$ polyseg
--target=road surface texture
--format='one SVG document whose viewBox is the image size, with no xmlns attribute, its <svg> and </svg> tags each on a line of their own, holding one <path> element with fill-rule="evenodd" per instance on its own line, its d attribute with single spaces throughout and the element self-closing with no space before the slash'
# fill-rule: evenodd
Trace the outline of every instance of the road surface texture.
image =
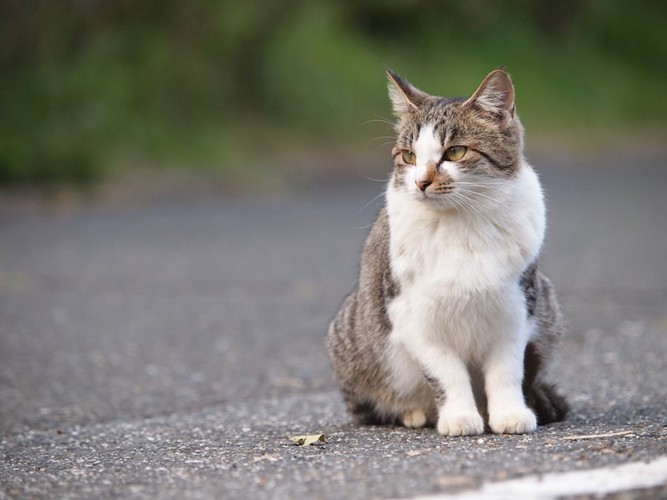
<svg viewBox="0 0 667 500">
<path fill-rule="evenodd" d="M 665 463 L 667 452 L 667 165 L 661 160 L 637 162 L 617 159 L 592 165 L 542 166 L 539 170 L 548 196 L 550 226 L 543 264 L 557 286 L 570 325 L 552 374 L 569 397 L 573 411 L 567 420 L 524 436 L 441 437 L 433 429 L 413 430 L 391 427 L 360 427 L 350 422 L 331 372 L 323 345 L 327 324 L 356 278 L 360 247 L 381 200 L 371 201 L 384 186 L 361 177 L 349 185 L 313 186 L 299 194 L 258 199 L 220 199 L 164 201 L 127 208 L 90 206 L 65 215 L 41 212 L 0 214 L 0 498 L 348 498 L 461 497 L 505 498 L 512 484 L 529 497 L 550 494 L 538 489 L 550 482 L 566 488 L 555 496 L 630 498 L 667 498 Z M 327 441 L 305 447 L 291 444 L 290 436 L 323 432 Z M 618 485 L 611 479 L 628 476 L 630 483 Z M 592 471 L 576 478 L 560 474 Z"/>
</svg>

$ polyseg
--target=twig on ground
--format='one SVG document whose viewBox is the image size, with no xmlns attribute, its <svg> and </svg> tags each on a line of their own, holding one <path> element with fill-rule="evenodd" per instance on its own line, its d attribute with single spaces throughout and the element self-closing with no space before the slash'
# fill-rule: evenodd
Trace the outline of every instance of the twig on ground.
<svg viewBox="0 0 667 500">
<path fill-rule="evenodd" d="M 578 435 L 566 436 L 561 439 L 568 440 L 581 440 L 588 439 L 603 438 L 621 436 L 628 435 L 633 433 L 633 431 L 621 431 L 617 432 L 607 433 L 602 434 L 584 435 Z"/>
</svg>

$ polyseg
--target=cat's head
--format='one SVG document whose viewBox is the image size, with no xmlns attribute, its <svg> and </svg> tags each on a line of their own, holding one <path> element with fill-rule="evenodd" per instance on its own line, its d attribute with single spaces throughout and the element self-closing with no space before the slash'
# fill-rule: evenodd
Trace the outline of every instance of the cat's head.
<svg viewBox="0 0 667 500">
<path fill-rule="evenodd" d="M 393 149 L 394 171 L 391 188 L 429 203 L 447 207 L 466 206 L 474 193 L 490 196 L 489 192 L 515 177 L 523 164 L 523 128 L 515 112 L 514 89 L 509 75 L 501 68 L 489 73 L 470 98 L 441 98 L 424 93 L 388 69 L 389 93 L 397 120 L 396 124 L 397 140 Z"/>
</svg>

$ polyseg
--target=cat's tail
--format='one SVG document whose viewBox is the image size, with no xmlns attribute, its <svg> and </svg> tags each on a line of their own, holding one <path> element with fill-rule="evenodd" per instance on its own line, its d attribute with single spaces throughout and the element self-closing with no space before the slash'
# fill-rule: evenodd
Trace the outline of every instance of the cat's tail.
<svg viewBox="0 0 667 500">
<path fill-rule="evenodd" d="M 538 344 L 531 342 L 527 345 L 525 353 L 524 364 L 524 373 L 523 392 L 527 404 L 536 414 L 538 425 L 544 425 L 563 420 L 566 416 L 569 410 L 569 406 L 564 396 L 561 395 L 553 384 L 544 381 L 545 361 L 542 350 Z"/>
<path fill-rule="evenodd" d="M 556 422 L 561 421 L 566 417 L 569 410 L 569 405 L 564 396 L 558 393 L 554 385 L 546 383 L 535 383 L 525 391 L 526 403 L 536 414 L 538 425 L 544 425 Z"/>
</svg>

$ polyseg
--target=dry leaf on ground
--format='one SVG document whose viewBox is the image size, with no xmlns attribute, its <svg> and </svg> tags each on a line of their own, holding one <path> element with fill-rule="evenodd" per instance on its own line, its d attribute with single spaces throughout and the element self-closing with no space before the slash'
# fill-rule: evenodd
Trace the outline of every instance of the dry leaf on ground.
<svg viewBox="0 0 667 500">
<path fill-rule="evenodd" d="M 295 444 L 301 446 L 308 446 L 320 442 L 326 443 L 326 438 L 324 434 L 310 434 L 306 435 L 302 435 L 294 436 L 290 437 L 290 441 Z"/>
</svg>

